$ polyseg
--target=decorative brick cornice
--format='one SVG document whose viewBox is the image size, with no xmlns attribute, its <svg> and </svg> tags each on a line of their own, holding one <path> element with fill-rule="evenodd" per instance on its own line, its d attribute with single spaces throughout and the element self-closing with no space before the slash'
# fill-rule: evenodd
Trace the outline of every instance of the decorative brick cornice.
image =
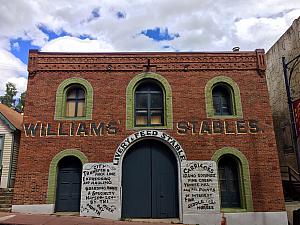
<svg viewBox="0 0 300 225">
<path fill-rule="evenodd" d="M 37 71 L 120 71 L 151 72 L 176 71 L 186 71 L 209 70 L 257 70 L 261 71 L 265 69 L 264 58 L 264 52 L 260 50 L 249 52 L 233 52 L 199 53 L 49 53 L 33 51 L 30 51 L 28 69 L 29 73 L 33 73 Z"/>
</svg>

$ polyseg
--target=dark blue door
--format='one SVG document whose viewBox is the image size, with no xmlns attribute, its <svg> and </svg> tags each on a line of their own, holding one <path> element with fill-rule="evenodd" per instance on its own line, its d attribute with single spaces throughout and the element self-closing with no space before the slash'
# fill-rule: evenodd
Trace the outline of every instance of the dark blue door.
<svg viewBox="0 0 300 225">
<path fill-rule="evenodd" d="M 80 205 L 81 183 L 82 165 L 80 160 L 75 157 L 71 157 L 67 156 L 69 157 L 65 157 L 59 162 L 58 167 L 57 189 L 56 196 L 56 212 L 79 212 Z"/>
<path fill-rule="evenodd" d="M 177 218 L 179 213 L 178 206 L 178 175 L 176 158 L 169 148 L 160 142 L 153 140 L 148 140 L 135 144 L 126 154 L 123 161 L 122 174 L 122 218 Z"/>
</svg>

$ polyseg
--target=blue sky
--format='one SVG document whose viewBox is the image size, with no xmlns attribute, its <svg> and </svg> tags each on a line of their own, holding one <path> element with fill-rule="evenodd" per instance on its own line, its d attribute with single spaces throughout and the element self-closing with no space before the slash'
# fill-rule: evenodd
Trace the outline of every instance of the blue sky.
<svg viewBox="0 0 300 225">
<path fill-rule="evenodd" d="M 281 0 L 266 0 L 259 2 L 252 0 L 245 1 L 239 0 L 232 1 L 192 0 L 187 1 L 171 0 L 138 0 L 134 1 L 118 0 L 91 0 L 87 1 L 81 0 L 70 1 L 66 0 L 36 0 L 32 1 L 18 0 L 12 0 L 2 3 L 0 9 L 0 95 L 4 92 L 6 82 L 15 82 L 20 93 L 26 90 L 28 49 L 37 49 L 43 51 L 68 52 L 99 52 L 132 51 L 231 51 L 232 47 L 238 46 L 243 50 L 254 50 L 259 47 L 268 50 L 300 14 L 300 1 L 294 0 L 286 0 L 283 5 Z"/>
</svg>

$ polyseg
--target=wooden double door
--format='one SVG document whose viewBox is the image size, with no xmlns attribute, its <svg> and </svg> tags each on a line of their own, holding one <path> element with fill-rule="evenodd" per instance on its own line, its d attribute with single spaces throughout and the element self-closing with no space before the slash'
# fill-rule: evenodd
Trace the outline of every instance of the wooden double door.
<svg viewBox="0 0 300 225">
<path fill-rule="evenodd" d="M 171 150 L 167 146 L 160 142 L 155 140 L 145 140 L 136 144 L 128 150 L 123 160 L 122 169 L 122 218 L 179 218 L 178 181 L 178 175 L 177 162 L 175 157 Z"/>
</svg>

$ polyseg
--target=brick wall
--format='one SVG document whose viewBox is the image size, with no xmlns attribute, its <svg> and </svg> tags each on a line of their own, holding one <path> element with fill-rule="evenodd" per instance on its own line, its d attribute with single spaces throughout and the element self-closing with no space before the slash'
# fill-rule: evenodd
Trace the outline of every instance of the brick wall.
<svg viewBox="0 0 300 225">
<path fill-rule="evenodd" d="M 60 122 L 54 120 L 56 89 L 63 80 L 72 77 L 80 77 L 86 79 L 92 84 L 94 91 L 92 121 L 108 123 L 112 119 L 120 122 L 119 131 L 116 135 L 110 135 L 79 137 L 74 136 L 58 137 L 26 137 L 22 132 L 21 147 L 19 155 L 17 176 L 15 186 L 14 204 L 46 204 L 49 167 L 52 158 L 59 152 L 65 149 L 78 148 L 85 154 L 90 162 L 112 162 L 117 146 L 128 136 L 135 131 L 126 129 L 126 88 L 131 79 L 135 76 L 146 71 L 156 72 L 167 79 L 172 89 L 173 107 L 173 130 L 165 130 L 178 141 L 185 151 L 188 160 L 211 160 L 213 154 L 219 149 L 225 147 L 232 147 L 237 149 L 245 155 L 249 163 L 251 180 L 254 211 L 279 211 L 284 210 L 284 205 L 276 146 L 271 113 L 264 70 L 265 68 L 263 51 L 258 50 L 251 52 L 210 53 L 142 53 L 88 54 L 63 54 L 31 52 L 29 62 L 29 75 L 24 118 L 24 123 L 48 122 L 54 125 Z M 205 84 L 215 76 L 226 76 L 232 78 L 240 88 L 244 120 L 258 120 L 262 131 L 257 134 L 234 134 L 230 135 L 218 134 L 193 135 L 190 129 L 186 135 L 177 134 L 176 123 L 180 121 L 199 121 L 207 119 L 205 108 Z M 199 133 L 199 122 L 195 127 Z"/>
</svg>

